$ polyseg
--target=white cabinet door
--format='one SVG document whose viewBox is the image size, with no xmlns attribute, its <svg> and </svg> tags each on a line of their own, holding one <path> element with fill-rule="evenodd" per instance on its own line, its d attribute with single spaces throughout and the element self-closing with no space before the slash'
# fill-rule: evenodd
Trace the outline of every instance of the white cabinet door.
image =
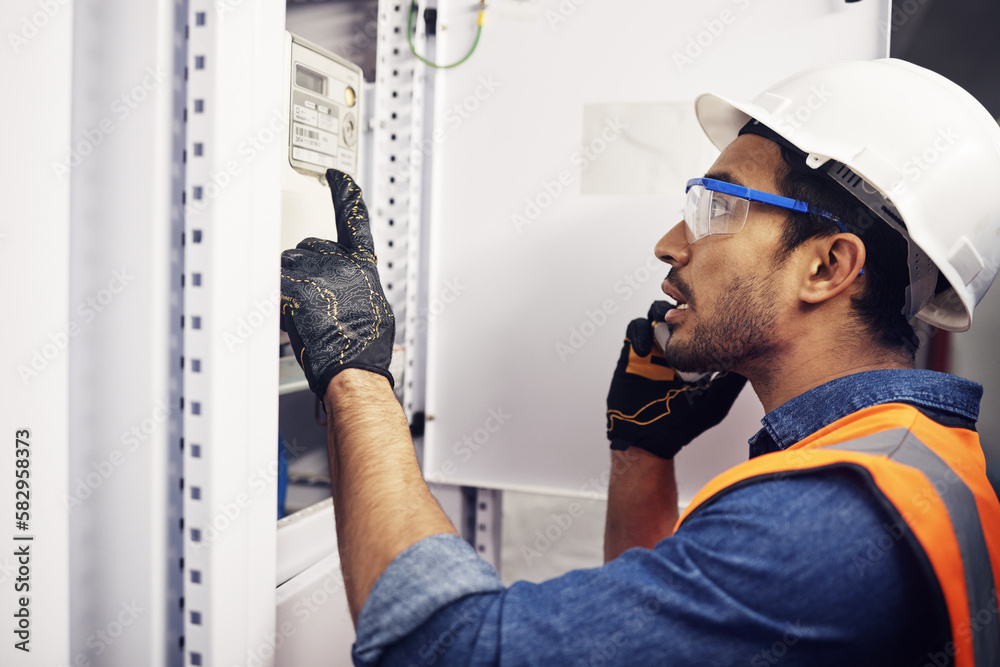
<svg viewBox="0 0 1000 667">
<path fill-rule="evenodd" d="M 651 256 L 655 241 L 680 219 L 684 181 L 703 172 L 715 155 L 693 120 L 692 100 L 706 90 L 747 99 L 786 76 L 807 67 L 840 60 L 886 57 L 890 1 L 778 0 L 718 0 L 696 3 L 639 1 L 502 0 L 491 4 L 478 50 L 464 65 L 436 73 L 429 234 L 428 324 L 425 477 L 445 483 L 568 494 L 604 494 L 609 457 L 604 432 L 605 397 L 627 323 L 662 296 L 658 288 L 667 268 Z M 724 424 L 685 450 L 678 459 L 682 503 L 713 475 L 747 458 L 747 438 L 757 430 L 763 409 L 747 389 Z M 475 15 L 464 2 L 440 2 L 436 60 L 449 63 L 464 55 L 475 36 Z"/>
</svg>

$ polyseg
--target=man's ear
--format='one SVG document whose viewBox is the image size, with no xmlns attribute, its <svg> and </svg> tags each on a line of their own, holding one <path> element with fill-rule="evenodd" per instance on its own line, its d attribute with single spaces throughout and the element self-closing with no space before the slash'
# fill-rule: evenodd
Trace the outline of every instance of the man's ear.
<svg viewBox="0 0 1000 667">
<path fill-rule="evenodd" d="M 806 303 L 817 304 L 835 297 L 853 284 L 865 265 L 866 251 L 864 244 L 858 236 L 850 233 L 840 233 L 832 236 L 812 238 L 804 244 L 805 257 L 809 273 L 803 276 L 799 292 L 799 299 Z"/>
</svg>

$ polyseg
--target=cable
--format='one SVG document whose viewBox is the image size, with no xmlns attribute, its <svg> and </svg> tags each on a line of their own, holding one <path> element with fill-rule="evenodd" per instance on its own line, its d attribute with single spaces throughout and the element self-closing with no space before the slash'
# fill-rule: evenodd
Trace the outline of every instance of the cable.
<svg viewBox="0 0 1000 667">
<path fill-rule="evenodd" d="M 481 7 L 478 13 L 477 24 L 477 31 L 472 46 L 465 56 L 456 62 L 448 65 L 440 65 L 429 60 L 417 53 L 415 47 L 413 40 L 413 20 L 418 11 L 417 0 L 412 0 L 409 14 L 407 30 L 407 36 L 409 47 L 413 55 L 422 62 L 431 67 L 439 69 L 447 69 L 456 67 L 464 63 L 472 56 L 476 49 L 480 39 L 484 20 L 485 0 L 480 0 Z"/>
</svg>

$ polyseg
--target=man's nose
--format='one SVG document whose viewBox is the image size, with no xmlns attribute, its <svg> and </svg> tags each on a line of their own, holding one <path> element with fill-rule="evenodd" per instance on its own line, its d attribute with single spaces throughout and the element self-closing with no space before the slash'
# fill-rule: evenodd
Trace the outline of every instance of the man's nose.
<svg viewBox="0 0 1000 667">
<path fill-rule="evenodd" d="M 683 220 L 678 223 L 661 238 L 656 245 L 654 251 L 658 259 L 674 267 L 681 266 L 688 262 L 690 246 L 687 240 L 686 224 Z"/>
</svg>

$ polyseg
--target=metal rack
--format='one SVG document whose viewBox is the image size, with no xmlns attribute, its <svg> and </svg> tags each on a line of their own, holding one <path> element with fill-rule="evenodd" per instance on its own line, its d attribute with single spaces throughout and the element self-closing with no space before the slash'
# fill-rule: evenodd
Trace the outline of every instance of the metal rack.
<svg viewBox="0 0 1000 667">
<path fill-rule="evenodd" d="M 397 326 L 395 347 L 397 390 L 408 420 L 412 423 L 414 414 L 422 410 L 422 347 L 421 328 L 418 323 L 421 281 L 421 227 L 425 162 L 420 159 L 419 146 L 424 134 L 425 91 L 423 87 L 425 67 L 411 56 L 405 35 L 409 6 L 404 0 L 381 0 L 378 4 L 378 27 L 376 57 L 375 105 L 373 119 L 373 153 L 370 209 L 382 283 L 396 317 Z M 424 37 L 422 25 L 418 25 L 415 40 L 422 43 Z"/>
</svg>

